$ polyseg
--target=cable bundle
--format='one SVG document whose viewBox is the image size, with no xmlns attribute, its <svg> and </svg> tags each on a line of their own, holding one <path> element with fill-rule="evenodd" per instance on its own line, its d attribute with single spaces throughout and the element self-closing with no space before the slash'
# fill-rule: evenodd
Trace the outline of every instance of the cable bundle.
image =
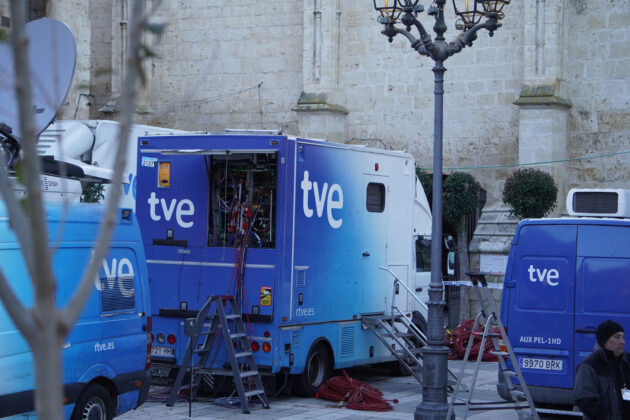
<svg viewBox="0 0 630 420">
<path fill-rule="evenodd" d="M 482 361 L 497 361 L 497 356 L 489 352 L 494 349 L 491 338 L 487 337 L 483 350 L 481 350 L 481 338 L 480 334 L 483 334 L 484 327 L 478 324 L 477 334 L 473 334 L 472 328 L 474 325 L 474 319 L 465 320 L 449 334 L 445 334 L 445 344 L 450 348 L 449 355 L 449 359 L 463 359 L 468 343 L 471 338 L 474 340 L 469 356 L 469 360 L 476 360 L 480 351 L 483 351 L 482 356 Z"/>
<path fill-rule="evenodd" d="M 350 378 L 344 370 L 343 372 L 344 376 L 338 376 L 331 378 L 325 383 L 320 386 L 315 396 L 317 398 L 322 398 L 331 401 L 339 402 L 341 407 L 345 403 L 347 408 L 366 411 L 389 411 L 393 410 L 393 406 L 386 400 L 382 398 L 383 392 L 378 389 L 359 380 Z M 398 399 L 394 399 L 393 402 L 398 403 Z"/>
</svg>

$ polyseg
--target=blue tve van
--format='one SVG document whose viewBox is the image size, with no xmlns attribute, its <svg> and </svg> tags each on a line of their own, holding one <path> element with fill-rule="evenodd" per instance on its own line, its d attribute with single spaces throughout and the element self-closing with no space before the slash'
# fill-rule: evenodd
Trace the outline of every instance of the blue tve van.
<svg viewBox="0 0 630 420">
<path fill-rule="evenodd" d="M 146 400 L 149 388 L 150 338 L 151 323 L 147 268 L 138 225 L 134 214 L 129 210 L 121 210 L 107 258 L 103 260 L 98 280 L 82 314 L 64 342 L 62 362 L 65 398 L 65 418 L 79 419 L 83 418 L 108 419 L 137 407 Z M 47 205 L 46 210 L 53 254 L 53 267 L 58 283 L 57 305 L 65 306 L 75 289 L 90 258 L 104 207 L 96 204 L 70 205 L 66 215 L 60 205 Z M 0 417 L 17 416 L 21 418 L 34 418 L 34 377 L 32 355 L 28 345 L 9 317 L 0 301 L 0 369 L 2 376 L 0 383 Z M 0 200 L 0 265 L 13 290 L 27 308 L 33 304 L 33 291 L 16 237 L 11 229 L 5 206 Z M 61 228 L 62 233 L 59 241 L 56 234 Z"/>
<path fill-rule="evenodd" d="M 595 342 L 595 330 L 599 323 L 607 319 L 615 320 L 630 332 L 630 219 L 622 219 L 628 216 L 629 191 L 620 190 L 571 190 L 567 199 L 567 206 L 570 216 L 586 216 L 556 219 L 528 219 L 520 223 L 514 236 L 506 270 L 501 312 L 501 318 L 533 399 L 537 404 L 574 405 L 573 391 L 576 367 L 593 349 Z M 503 378 L 499 373 L 499 392 L 504 399 L 509 398 Z"/>
<path fill-rule="evenodd" d="M 233 295 L 248 327 L 248 335 L 259 371 L 280 384 L 293 380 L 295 393 L 312 396 L 334 369 L 395 361 L 394 356 L 372 331 L 362 325 L 364 318 L 382 315 L 394 305 L 420 325 L 427 310 L 413 300 L 404 287 L 426 300 L 430 272 L 417 270 L 415 243 L 430 235 L 431 213 L 422 187 L 416 177 L 413 157 L 406 153 L 286 136 L 278 132 L 233 132 L 218 134 L 163 135 L 139 138 L 138 161 L 137 212 L 141 227 L 151 282 L 152 312 L 154 318 L 153 383 L 171 383 L 184 358 L 187 341 L 184 319 L 194 317 L 210 295 Z M 218 372 L 230 361 L 224 346 L 217 344 L 219 351 L 211 360 Z M 396 290 L 391 275 L 378 267 L 385 267 L 399 278 L 403 286 Z"/>
</svg>

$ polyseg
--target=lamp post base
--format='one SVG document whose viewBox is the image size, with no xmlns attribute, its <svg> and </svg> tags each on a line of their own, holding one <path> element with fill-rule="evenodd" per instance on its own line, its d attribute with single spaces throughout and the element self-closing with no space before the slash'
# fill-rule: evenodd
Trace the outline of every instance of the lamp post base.
<svg viewBox="0 0 630 420">
<path fill-rule="evenodd" d="M 426 402 L 422 401 L 416 408 L 414 415 L 414 420 L 444 420 L 448 412 L 448 406 L 442 403 Z M 455 415 L 453 413 L 450 420 L 455 420 Z"/>
</svg>

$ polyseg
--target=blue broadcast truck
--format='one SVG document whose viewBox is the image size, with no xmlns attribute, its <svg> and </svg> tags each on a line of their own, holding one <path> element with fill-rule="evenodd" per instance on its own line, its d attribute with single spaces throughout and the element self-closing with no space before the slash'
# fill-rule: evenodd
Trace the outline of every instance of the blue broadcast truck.
<svg viewBox="0 0 630 420">
<path fill-rule="evenodd" d="M 122 209 L 117 221 L 108 256 L 103 261 L 94 289 L 80 317 L 63 344 L 62 357 L 62 369 L 65 399 L 65 418 L 78 419 L 82 418 L 109 419 L 139 406 L 147 399 L 150 381 L 150 365 L 151 325 L 148 277 L 138 224 L 133 212 Z M 59 204 L 47 204 L 45 208 L 47 219 L 54 272 L 58 283 L 57 302 L 60 307 L 65 306 L 78 284 L 90 258 L 104 207 L 97 204 L 70 204 L 66 210 Z M 27 342 L 15 326 L 0 301 L 0 370 L 3 376 L 0 382 L 0 417 L 35 418 L 34 405 L 34 376 L 32 354 Z M 11 228 L 6 208 L 0 200 L 0 267 L 16 295 L 27 308 L 33 305 L 33 290 L 19 244 Z"/>
<path fill-rule="evenodd" d="M 152 369 L 154 383 L 172 383 L 183 358 L 187 340 L 184 331 L 184 319 L 194 317 L 207 298 L 214 295 L 235 295 L 246 324 L 257 364 L 261 373 L 293 375 L 295 392 L 311 396 L 333 369 L 395 360 L 386 347 L 360 323 L 363 316 L 391 311 L 394 278 L 380 267 L 388 268 L 423 301 L 427 299 L 430 272 L 427 264 L 416 264 L 416 258 L 427 257 L 430 247 L 431 212 L 417 175 L 411 154 L 286 136 L 276 133 L 236 132 L 204 135 L 166 135 L 139 138 L 136 207 L 145 246 L 151 284 L 153 326 Z M 396 305 L 423 328 L 427 310 L 416 308 L 412 298 L 401 292 L 396 298 Z M 227 362 L 225 352 L 218 351 L 213 366 L 221 369 Z"/>
<path fill-rule="evenodd" d="M 567 408 L 575 404 L 573 392 L 577 365 L 594 350 L 595 330 L 600 322 L 611 319 L 621 324 L 626 331 L 630 330 L 630 190 L 597 190 L 575 189 L 568 192 L 567 209 L 571 217 L 548 219 L 527 219 L 519 223 L 513 239 L 506 269 L 501 311 L 501 317 L 534 402 L 538 405 Z M 499 374 L 498 392 L 505 400 L 510 398 L 503 375 Z"/>
</svg>

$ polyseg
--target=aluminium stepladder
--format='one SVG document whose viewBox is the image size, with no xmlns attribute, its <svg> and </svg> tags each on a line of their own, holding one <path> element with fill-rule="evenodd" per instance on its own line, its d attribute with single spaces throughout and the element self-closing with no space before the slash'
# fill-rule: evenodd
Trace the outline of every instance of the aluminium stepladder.
<svg viewBox="0 0 630 420">
<path fill-rule="evenodd" d="M 190 336 L 186 349 L 186 354 L 183 360 L 166 405 L 172 407 L 178 394 L 185 375 L 188 371 L 192 375 L 190 388 L 191 400 L 195 396 L 204 375 L 212 375 L 214 371 L 211 365 L 210 354 L 220 329 L 230 361 L 231 371 L 239 397 L 243 413 L 250 414 L 248 401 L 250 397 L 258 397 L 262 403 L 263 408 L 269 408 L 269 402 L 263 386 L 261 377 L 255 362 L 246 329 L 240 312 L 233 296 L 213 296 L 208 298 L 198 313 L 196 319 L 185 320 L 189 323 Z M 192 354 L 199 354 L 198 367 L 191 367 Z M 247 391 L 243 382 L 243 380 L 253 380 L 253 388 Z M 197 348 L 195 347 L 200 337 L 205 337 L 202 344 Z M 214 313 L 209 313 L 211 307 L 214 302 L 215 308 Z"/>
<path fill-rule="evenodd" d="M 537 412 L 513 350 L 510 344 L 504 327 L 497 313 L 494 301 L 488 290 L 487 283 L 484 273 L 465 273 L 470 277 L 478 298 L 480 310 L 475 320 L 455 388 L 451 396 L 448 413 L 446 419 L 450 419 L 456 405 L 465 405 L 463 419 L 467 418 L 469 411 L 474 410 L 503 409 L 515 409 L 519 419 L 539 419 Z M 494 350 L 489 353 L 496 355 L 509 392 L 513 401 L 473 402 L 472 400 L 480 364 L 487 339 L 491 340 Z M 465 374 L 469 356 L 475 339 L 481 337 L 481 343 L 472 378 L 471 384 L 466 390 L 462 382 Z M 508 370 L 506 363 L 506 357 L 511 361 L 513 370 Z M 457 395 L 462 391 L 468 395 L 464 398 Z M 513 379 L 519 383 L 514 385 Z M 483 332 L 478 328 L 483 326 Z"/>
</svg>

